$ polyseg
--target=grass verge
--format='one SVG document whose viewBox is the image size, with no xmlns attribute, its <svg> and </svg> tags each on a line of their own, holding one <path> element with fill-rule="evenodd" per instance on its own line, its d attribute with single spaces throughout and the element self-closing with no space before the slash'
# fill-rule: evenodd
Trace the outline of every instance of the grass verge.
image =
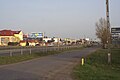
<svg viewBox="0 0 120 80">
<path fill-rule="evenodd" d="M 85 61 L 87 61 L 84 63 L 86 64 L 82 66 L 80 65 L 76 66 L 73 72 L 74 79 L 77 80 L 120 80 L 120 49 L 112 49 L 112 60 L 111 65 L 107 63 L 107 50 L 101 49 L 97 51 L 87 57 Z"/>
<path fill-rule="evenodd" d="M 82 47 L 78 47 L 80 48 L 75 48 L 63 50 L 57 51 L 51 51 L 45 52 L 33 53 L 30 55 L 31 54 L 26 54 L 14 56 L 10 57 L 11 56 L 0 56 L 0 65 L 2 65 L 14 63 L 20 62 L 33 59 L 38 58 L 44 56 L 58 54 L 66 51 L 75 50 L 79 50 L 84 48 Z"/>
</svg>

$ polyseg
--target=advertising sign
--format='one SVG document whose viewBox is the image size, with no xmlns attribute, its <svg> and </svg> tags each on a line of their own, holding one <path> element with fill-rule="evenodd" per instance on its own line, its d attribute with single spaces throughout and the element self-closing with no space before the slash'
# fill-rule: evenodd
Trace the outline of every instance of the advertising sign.
<svg viewBox="0 0 120 80">
<path fill-rule="evenodd" d="M 32 33 L 28 36 L 31 38 L 42 38 L 44 36 L 43 33 Z"/>
<path fill-rule="evenodd" d="M 120 27 L 116 28 L 111 28 L 111 33 L 120 33 Z"/>
</svg>

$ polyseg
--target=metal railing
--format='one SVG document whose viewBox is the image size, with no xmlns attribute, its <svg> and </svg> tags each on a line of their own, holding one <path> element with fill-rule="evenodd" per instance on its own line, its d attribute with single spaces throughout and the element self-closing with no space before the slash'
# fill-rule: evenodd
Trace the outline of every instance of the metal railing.
<svg viewBox="0 0 120 80">
<path fill-rule="evenodd" d="M 83 46 L 80 45 L 78 46 L 66 46 L 52 47 L 28 47 L 16 48 L 12 48 L 8 47 L 10 48 L 4 50 L 0 50 L 0 56 L 14 56 L 18 55 L 29 54 L 43 52 L 44 53 L 50 51 L 60 51 L 67 50 L 75 48 L 79 48 Z"/>
</svg>

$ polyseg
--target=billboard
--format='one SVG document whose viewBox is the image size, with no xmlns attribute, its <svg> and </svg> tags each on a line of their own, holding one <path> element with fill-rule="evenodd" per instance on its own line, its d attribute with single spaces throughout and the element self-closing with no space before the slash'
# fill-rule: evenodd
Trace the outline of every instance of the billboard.
<svg viewBox="0 0 120 80">
<path fill-rule="evenodd" d="M 32 33 L 28 36 L 31 38 L 43 38 L 44 36 L 44 34 L 40 32 L 38 33 Z"/>
<path fill-rule="evenodd" d="M 120 36 L 120 27 L 116 27 L 118 28 L 111 28 L 112 39 L 115 39 L 113 40 L 117 39 L 118 40 Z"/>
<path fill-rule="evenodd" d="M 116 28 L 111 28 L 111 33 L 120 33 L 120 27 Z"/>
</svg>

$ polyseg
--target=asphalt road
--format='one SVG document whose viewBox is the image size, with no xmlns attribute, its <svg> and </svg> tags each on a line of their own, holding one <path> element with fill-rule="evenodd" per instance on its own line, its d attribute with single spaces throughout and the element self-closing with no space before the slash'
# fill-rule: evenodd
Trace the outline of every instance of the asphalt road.
<svg viewBox="0 0 120 80">
<path fill-rule="evenodd" d="M 43 57 L 36 59 L 13 64 L 0 66 L 0 80 L 72 80 L 71 76 L 71 72 L 73 68 L 76 64 L 80 63 L 81 56 L 82 57 L 83 57 L 89 54 L 97 49 L 98 48 L 93 47 L 91 48 L 86 48 L 82 50 L 78 50 L 70 51 L 55 55 L 51 55 L 49 56 Z"/>
</svg>

